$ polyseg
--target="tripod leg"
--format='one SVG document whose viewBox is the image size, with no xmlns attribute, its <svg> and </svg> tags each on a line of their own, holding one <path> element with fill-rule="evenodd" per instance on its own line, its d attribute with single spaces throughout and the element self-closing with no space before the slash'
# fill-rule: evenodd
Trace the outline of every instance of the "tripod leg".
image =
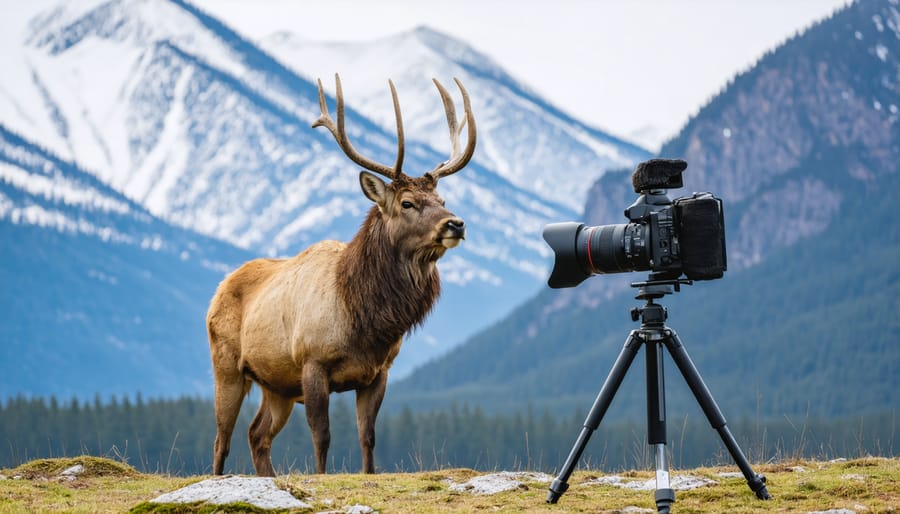
<svg viewBox="0 0 900 514">
<path fill-rule="evenodd" d="M 647 411 L 648 433 L 648 442 L 655 452 L 656 474 L 656 492 L 655 496 L 658 513 L 665 514 L 670 513 L 670 506 L 675 500 L 674 491 L 671 487 L 666 452 L 667 439 L 664 370 L 662 357 L 663 348 L 660 341 L 648 341 L 645 346 L 646 356 Z"/>
<path fill-rule="evenodd" d="M 577 463 L 593 431 L 597 429 L 612 401 L 643 341 L 637 337 L 638 330 L 632 330 L 627 339 L 602 387 L 584 423 L 581 431 L 562 469 L 557 477 L 551 484 L 547 498 L 547 503 L 556 503 L 560 497 L 568 488 L 567 482 Z"/>
<path fill-rule="evenodd" d="M 689 356 L 676 332 L 670 329 L 669 336 L 665 339 L 665 343 L 676 364 L 706 416 L 711 425 L 719 434 L 726 447 L 747 481 L 748 485 L 759 499 L 766 500 L 771 498 L 766 488 L 764 476 L 755 474 L 736 441 L 726 424 L 726 420 Z"/>
</svg>

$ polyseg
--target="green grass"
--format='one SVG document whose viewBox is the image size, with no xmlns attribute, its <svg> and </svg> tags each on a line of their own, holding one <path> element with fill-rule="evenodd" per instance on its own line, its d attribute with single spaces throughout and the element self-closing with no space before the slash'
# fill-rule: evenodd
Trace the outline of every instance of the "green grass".
<svg viewBox="0 0 900 514">
<path fill-rule="evenodd" d="M 309 512 L 342 511 L 354 504 L 367 505 L 382 513 L 405 512 L 423 513 L 488 511 L 565 513 L 572 512 L 616 512 L 628 507 L 656 510 L 652 491 L 639 491 L 586 483 L 604 474 L 598 471 L 576 471 L 569 480 L 570 488 L 554 506 L 545 503 L 548 484 L 531 482 L 513 491 L 481 496 L 450 490 L 450 482 L 461 483 L 484 473 L 464 469 L 449 469 L 439 471 L 407 473 L 307 475 L 295 474 L 279 477 L 277 484 L 313 507 Z M 758 501 L 741 477 L 721 477 L 720 473 L 738 471 L 734 466 L 674 470 L 672 474 L 684 474 L 716 480 L 717 484 L 677 493 L 673 513 L 722 512 L 736 513 L 807 512 L 840 509 L 869 513 L 894 513 L 900 509 L 900 459 L 863 458 L 840 462 L 794 461 L 754 466 L 755 471 L 765 474 L 772 501 Z M 0 512 L 164 512 L 168 513 L 231 512 L 264 512 L 246 503 L 215 507 L 202 504 L 180 505 L 159 505 L 147 503 L 152 498 L 209 477 L 199 476 L 184 478 L 138 472 L 129 466 L 111 460 L 92 457 L 35 460 L 12 470 L 0 470 Z M 73 480 L 59 476 L 59 472 L 81 462 L 86 471 Z M 646 480 L 655 476 L 650 470 L 616 473 L 628 479 Z"/>
</svg>

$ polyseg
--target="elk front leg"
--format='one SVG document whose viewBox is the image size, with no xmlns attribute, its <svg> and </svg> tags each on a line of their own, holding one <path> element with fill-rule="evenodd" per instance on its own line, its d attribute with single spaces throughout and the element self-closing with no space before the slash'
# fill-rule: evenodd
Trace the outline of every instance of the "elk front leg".
<svg viewBox="0 0 900 514">
<path fill-rule="evenodd" d="M 369 386 L 356 390 L 356 402 L 358 433 L 362 455 L 363 473 L 375 473 L 373 452 L 375 444 L 375 426 L 376 418 L 384 396 L 387 382 L 387 372 L 381 372 Z"/>
<path fill-rule="evenodd" d="M 309 363 L 304 366 L 302 381 L 303 399 L 307 418 L 313 441 L 316 463 L 316 472 L 321 474 L 326 472 L 327 453 L 330 445 L 329 415 L 329 389 L 327 373 L 321 366 L 315 363 Z"/>
<path fill-rule="evenodd" d="M 217 432 L 214 444 L 213 475 L 223 475 L 225 460 L 229 453 L 233 430 L 238 417 L 243 399 L 249 390 L 250 386 L 249 382 L 239 373 L 226 374 L 215 371 L 215 412 Z"/>
</svg>

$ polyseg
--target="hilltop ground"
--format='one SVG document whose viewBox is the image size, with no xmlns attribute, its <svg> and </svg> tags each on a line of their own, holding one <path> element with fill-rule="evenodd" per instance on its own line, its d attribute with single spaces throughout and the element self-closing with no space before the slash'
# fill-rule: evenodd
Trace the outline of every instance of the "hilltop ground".
<svg viewBox="0 0 900 514">
<path fill-rule="evenodd" d="M 656 512 L 651 491 L 626 488 L 620 485 L 653 480 L 650 470 L 617 473 L 618 481 L 599 471 L 578 471 L 569 479 L 570 488 L 555 505 L 545 504 L 549 477 L 539 473 L 498 474 L 515 480 L 508 491 L 484 493 L 478 478 L 488 474 L 464 469 L 412 473 L 305 475 L 294 474 L 276 478 L 276 484 L 310 506 L 293 512 L 470 512 L 484 510 L 511 512 Z M 892 513 L 900 510 L 900 459 L 866 458 L 828 462 L 797 461 L 755 466 L 755 470 L 766 475 L 773 500 L 766 502 L 757 500 L 735 468 L 726 466 L 673 471 L 673 475 L 694 477 L 707 484 L 677 492 L 673 513 L 716 512 L 743 513 L 788 512 Z M 10 470 L 0 470 L 0 512 L 216 512 L 224 506 L 159 504 L 148 503 L 151 499 L 210 477 L 178 477 L 139 473 L 129 466 L 112 460 L 90 457 L 36 460 Z M 248 504 L 225 505 L 227 511 L 264 512 Z"/>
</svg>

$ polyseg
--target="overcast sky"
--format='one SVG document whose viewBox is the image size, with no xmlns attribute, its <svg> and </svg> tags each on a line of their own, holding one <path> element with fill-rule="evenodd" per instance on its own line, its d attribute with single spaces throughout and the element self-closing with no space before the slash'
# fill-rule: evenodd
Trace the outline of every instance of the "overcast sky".
<svg viewBox="0 0 900 514">
<path fill-rule="evenodd" d="M 672 135 L 708 100 L 727 83 L 728 79 L 752 65 L 764 52 L 845 4 L 847 0 L 565 0 L 546 1 L 528 0 L 316 0 L 193 0 L 198 6 L 219 17 L 250 39 L 259 39 L 277 31 L 288 30 L 312 40 L 335 41 L 366 40 L 426 25 L 462 39 L 493 58 L 511 73 L 558 106 L 594 126 L 651 146 L 662 137 Z M 649 126 L 655 129 L 650 135 L 637 135 Z"/>
</svg>

